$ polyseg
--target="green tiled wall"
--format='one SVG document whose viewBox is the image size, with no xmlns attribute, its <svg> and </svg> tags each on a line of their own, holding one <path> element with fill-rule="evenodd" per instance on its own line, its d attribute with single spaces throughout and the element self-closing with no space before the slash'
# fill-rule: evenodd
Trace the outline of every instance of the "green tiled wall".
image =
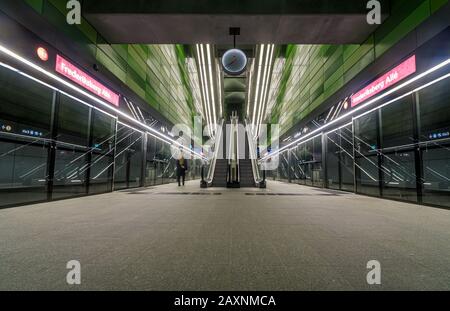
<svg viewBox="0 0 450 311">
<path fill-rule="evenodd" d="M 66 22 L 66 1 L 58 0 L 23 0 L 64 33 L 74 40 L 80 43 L 85 52 L 94 56 L 102 67 L 106 68 L 151 106 L 157 110 L 171 122 L 175 124 L 180 123 L 191 125 L 194 112 L 191 90 L 188 80 L 183 46 L 171 45 L 113 45 L 107 44 L 89 23 L 84 19 L 80 25 L 69 26 Z"/>
<path fill-rule="evenodd" d="M 289 45 L 286 54 L 286 62 L 275 105 L 272 111 L 270 122 L 281 124 L 281 134 L 286 132 L 293 126 L 307 116 L 354 77 L 383 54 L 436 11 L 448 2 L 448 0 L 391 0 L 391 16 L 361 45 Z"/>
</svg>

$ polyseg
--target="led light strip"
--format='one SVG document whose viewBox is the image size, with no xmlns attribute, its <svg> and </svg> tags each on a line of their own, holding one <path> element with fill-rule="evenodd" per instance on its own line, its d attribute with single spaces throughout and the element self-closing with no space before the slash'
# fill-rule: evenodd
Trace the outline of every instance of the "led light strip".
<svg viewBox="0 0 450 311">
<path fill-rule="evenodd" d="M 205 109 L 206 121 L 208 125 L 209 133 L 211 135 L 213 135 L 213 133 L 211 125 L 211 115 L 209 109 L 209 96 L 206 79 L 205 65 L 206 67 L 203 51 L 203 45 L 199 44 L 201 45 L 197 45 L 199 61 L 200 77 L 201 79 L 202 89 L 204 96 L 204 105 Z"/>
<path fill-rule="evenodd" d="M 220 109 L 220 113 L 219 117 L 221 118 L 223 115 L 223 100 L 222 89 L 222 85 L 221 80 L 222 82 L 222 76 L 221 69 L 219 63 L 217 63 L 216 66 L 217 70 L 218 84 L 219 104 Z"/>
<path fill-rule="evenodd" d="M 213 124 L 217 124 L 216 109 L 216 99 L 214 90 L 214 86 L 213 73 L 212 75 L 213 69 L 213 65 L 211 53 L 211 49 L 210 44 L 207 44 L 207 52 L 208 64 L 210 84 L 211 94 L 211 104 L 213 113 L 212 114 L 212 118 Z"/>
<path fill-rule="evenodd" d="M 252 122 L 252 128 L 256 133 L 255 128 L 256 114 L 259 91 L 260 83 L 260 78 L 262 63 L 265 45 L 263 44 L 262 43 L 260 50 L 258 65 L 257 75 L 256 80 L 256 88 L 254 102 L 253 112 L 253 116 L 251 120 Z"/>
<path fill-rule="evenodd" d="M 411 79 L 407 81 L 379 96 L 363 104 L 361 104 L 351 111 L 323 126 L 318 128 L 315 130 L 291 143 L 274 152 L 274 153 L 266 156 L 261 159 L 261 161 L 274 156 L 287 150 L 292 146 L 299 143 L 309 137 L 342 120 L 346 118 L 351 116 L 357 112 L 374 103 L 377 102 L 395 92 L 411 84 L 436 71 L 450 64 L 450 58 L 445 61 L 435 66 Z M 387 105 L 407 96 L 444 79 L 450 77 L 450 73 L 419 87 L 414 90 L 402 95 L 391 101 L 387 103 L 383 104 L 383 106 Z M 380 108 L 379 106 L 374 109 Z"/>
<path fill-rule="evenodd" d="M 219 87 L 218 93 L 218 97 L 216 97 L 215 87 L 216 85 L 214 78 L 215 63 L 212 48 L 210 44 L 198 44 L 196 45 L 200 74 L 201 85 L 204 97 L 204 105 L 206 120 L 211 137 L 215 139 L 216 124 L 218 120 L 216 110 L 216 100 L 219 100 L 220 104 L 220 114 L 222 114 L 222 103 L 221 105 L 222 98 L 220 81 L 216 82 Z M 220 70 L 217 70 L 218 78 L 221 79 Z"/>
<path fill-rule="evenodd" d="M 212 120 L 210 102 L 210 91 L 208 87 L 208 79 L 206 67 L 207 66 L 207 62 L 206 57 L 204 53 L 204 49 L 203 45 L 200 45 L 201 56 L 202 62 L 201 61 L 202 66 L 201 67 L 204 78 L 203 79 L 203 83 L 206 95 L 206 103 L 207 111 L 209 119 L 209 124 L 211 132 L 210 131 L 211 135 L 213 134 L 212 127 Z"/>
<path fill-rule="evenodd" d="M 259 133 L 259 127 L 261 112 L 265 95 L 266 87 L 267 87 L 266 83 L 268 72 L 268 67 L 271 48 L 273 46 L 269 45 L 268 44 L 268 48 L 266 52 L 265 59 L 264 68 L 264 72 L 262 78 L 262 84 L 261 93 L 259 97 L 258 106 L 258 112 L 256 120 L 256 124 L 255 137 L 257 137 Z"/>
<path fill-rule="evenodd" d="M 178 142 L 172 139 L 156 130 L 137 120 L 123 112 L 113 107 L 109 104 L 99 99 L 85 91 L 68 82 L 63 79 L 28 60 L 24 58 L 12 51 L 8 49 L 2 45 L 0 45 L 0 52 L 1 52 L 30 67 L 54 80 L 64 85 L 82 95 L 87 97 L 92 100 L 104 107 L 115 112 L 118 115 L 136 124 L 154 134 L 161 137 L 166 143 L 171 144 L 178 146 L 183 149 L 187 150 L 191 153 L 196 155 L 201 158 L 206 159 L 201 155 L 190 149 L 184 146 Z M 53 89 L 57 88 L 52 87 Z"/>
<path fill-rule="evenodd" d="M 265 91 L 265 97 L 263 98 L 262 107 L 259 123 L 259 127 L 257 133 L 258 137 L 261 129 L 261 125 L 264 120 L 265 112 L 268 100 L 269 91 L 270 91 L 269 85 L 271 77 L 272 67 L 273 58 L 274 50 L 275 47 L 272 43 L 271 50 L 269 59 L 268 70 L 268 74 L 266 82 Z"/>
<path fill-rule="evenodd" d="M 249 77 L 248 90 L 248 94 L 247 111 L 247 116 L 245 117 L 249 118 L 250 113 L 251 97 L 251 90 L 252 86 L 253 72 L 255 65 L 255 60 L 253 60 L 251 68 L 249 72 Z"/>
</svg>

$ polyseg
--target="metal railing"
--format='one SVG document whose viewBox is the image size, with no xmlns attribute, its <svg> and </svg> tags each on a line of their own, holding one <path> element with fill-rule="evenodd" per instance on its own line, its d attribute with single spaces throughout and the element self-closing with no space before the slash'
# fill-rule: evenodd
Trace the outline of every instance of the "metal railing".
<svg viewBox="0 0 450 311">
<path fill-rule="evenodd" d="M 261 178 L 260 169 L 260 167 L 258 161 L 258 156 L 256 148 L 256 143 L 253 137 L 251 129 L 251 126 L 248 120 L 246 118 L 245 122 L 247 139 L 248 139 L 249 152 L 249 156 L 252 164 L 252 169 L 255 182 L 256 185 L 260 185 L 262 181 L 263 182 L 265 178 Z"/>
<path fill-rule="evenodd" d="M 209 167 L 208 171 L 208 174 L 206 178 L 206 182 L 208 186 L 212 184 L 214 177 L 216 164 L 219 152 L 221 150 L 221 146 L 223 134 L 223 130 L 224 120 L 222 119 L 219 127 L 216 134 L 216 138 L 214 148 L 214 155 L 212 159 L 211 158 Z"/>
<path fill-rule="evenodd" d="M 239 185 L 240 181 L 239 166 L 239 143 L 238 139 L 239 135 L 239 120 L 237 114 L 237 112 L 233 112 L 231 119 L 231 129 L 229 134 L 230 136 L 230 145 L 228 157 L 228 185 Z"/>
</svg>

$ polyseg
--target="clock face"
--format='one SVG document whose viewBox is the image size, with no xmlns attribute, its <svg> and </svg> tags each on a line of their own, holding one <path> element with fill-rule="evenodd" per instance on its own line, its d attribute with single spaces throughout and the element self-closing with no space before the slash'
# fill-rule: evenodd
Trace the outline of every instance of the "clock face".
<svg viewBox="0 0 450 311">
<path fill-rule="evenodd" d="M 233 49 L 226 51 L 222 58 L 222 64 L 225 71 L 227 73 L 231 75 L 238 75 L 242 73 L 245 69 L 247 65 L 247 58 L 244 52 L 238 49 Z"/>
</svg>

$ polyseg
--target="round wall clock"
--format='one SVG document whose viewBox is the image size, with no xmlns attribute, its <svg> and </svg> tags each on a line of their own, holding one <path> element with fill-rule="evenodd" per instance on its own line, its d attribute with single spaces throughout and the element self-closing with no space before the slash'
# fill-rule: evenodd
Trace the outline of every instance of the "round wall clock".
<svg viewBox="0 0 450 311">
<path fill-rule="evenodd" d="M 224 70 L 227 74 L 234 75 L 239 75 L 245 71 L 248 62 L 247 57 L 243 51 L 238 49 L 231 49 L 227 51 L 226 51 L 222 58 L 222 63 Z"/>
</svg>

